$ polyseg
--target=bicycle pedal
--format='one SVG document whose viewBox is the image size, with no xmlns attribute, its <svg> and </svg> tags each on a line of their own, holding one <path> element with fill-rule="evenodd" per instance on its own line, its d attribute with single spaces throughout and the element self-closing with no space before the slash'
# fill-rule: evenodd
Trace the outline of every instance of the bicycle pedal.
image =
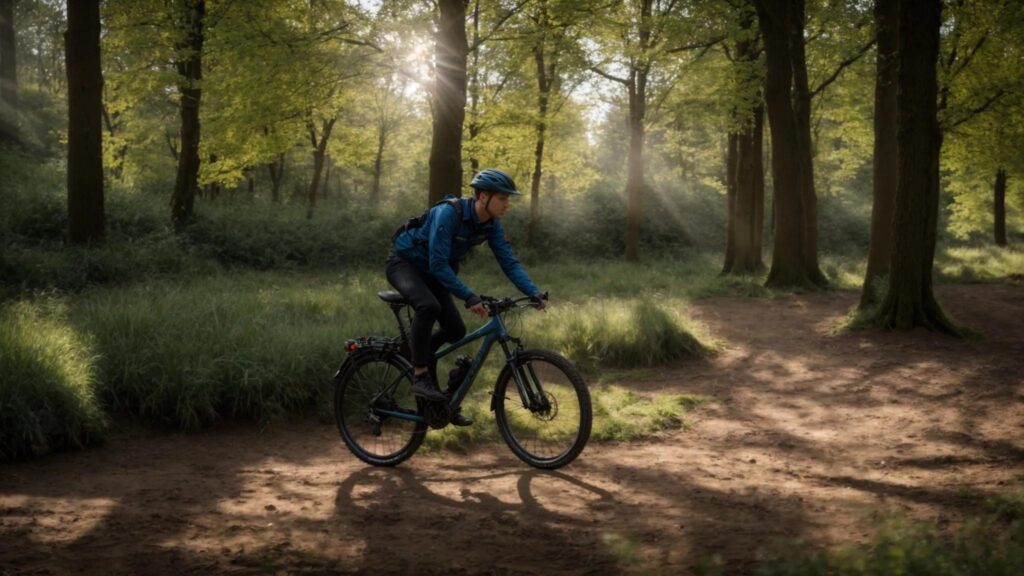
<svg viewBox="0 0 1024 576">
<path fill-rule="evenodd" d="M 433 429 L 441 429 L 445 427 L 449 424 L 451 417 L 451 412 L 447 403 L 443 402 L 429 402 L 424 405 L 423 415 L 429 427 Z"/>
</svg>

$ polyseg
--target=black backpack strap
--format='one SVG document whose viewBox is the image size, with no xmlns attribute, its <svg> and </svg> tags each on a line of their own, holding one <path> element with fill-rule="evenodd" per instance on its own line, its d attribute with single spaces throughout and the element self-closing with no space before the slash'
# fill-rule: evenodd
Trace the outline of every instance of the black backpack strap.
<svg viewBox="0 0 1024 576">
<path fill-rule="evenodd" d="M 396 228 L 391 238 L 392 243 L 403 233 L 409 230 L 418 228 L 424 224 L 429 216 L 429 212 L 435 207 L 445 204 L 451 205 L 456 211 L 459 221 L 463 216 L 463 209 L 461 200 L 457 197 L 445 198 L 429 208 L 419 216 L 410 218 L 403 224 Z"/>
</svg>

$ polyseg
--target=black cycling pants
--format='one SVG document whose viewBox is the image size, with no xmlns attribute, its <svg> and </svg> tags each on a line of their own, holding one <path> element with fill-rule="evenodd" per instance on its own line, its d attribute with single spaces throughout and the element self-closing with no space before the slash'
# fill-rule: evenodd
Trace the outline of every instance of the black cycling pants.
<svg viewBox="0 0 1024 576">
<path fill-rule="evenodd" d="M 389 282 L 412 306 L 415 312 L 411 328 L 411 361 L 415 367 L 434 367 L 434 352 L 447 342 L 454 342 L 465 336 L 466 328 L 451 294 L 433 277 L 422 272 L 409 262 L 392 253 L 386 264 L 386 275 Z M 437 332 L 431 333 L 435 322 L 439 322 L 440 328 Z"/>
</svg>

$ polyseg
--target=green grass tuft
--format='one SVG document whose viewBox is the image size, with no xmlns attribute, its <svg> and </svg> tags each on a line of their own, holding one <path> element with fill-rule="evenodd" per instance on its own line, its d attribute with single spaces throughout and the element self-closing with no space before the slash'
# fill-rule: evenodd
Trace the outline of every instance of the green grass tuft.
<svg viewBox="0 0 1024 576">
<path fill-rule="evenodd" d="M 811 552 L 800 542 L 792 543 L 770 558 L 756 573 L 762 576 L 957 576 L 963 575 L 1014 576 L 1024 573 L 1024 490 L 1010 494 L 1000 495 L 990 501 L 988 514 L 970 519 L 953 531 L 943 532 L 931 523 L 914 522 L 900 516 L 892 516 L 882 522 L 874 539 L 869 545 L 821 552 Z M 707 573 L 722 573 L 713 569 Z"/>
<path fill-rule="evenodd" d="M 92 342 L 75 331 L 67 322 L 65 306 L 55 300 L 41 300 L 35 303 L 17 302 L 0 309 L 0 461 L 36 455 L 64 448 L 78 448 L 102 440 L 108 421 L 95 396 L 96 374 L 94 348 Z"/>
</svg>

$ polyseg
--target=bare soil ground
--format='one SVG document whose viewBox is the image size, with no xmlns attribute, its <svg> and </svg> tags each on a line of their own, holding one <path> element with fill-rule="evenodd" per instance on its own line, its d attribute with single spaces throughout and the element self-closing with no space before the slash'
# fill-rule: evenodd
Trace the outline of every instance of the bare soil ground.
<svg viewBox="0 0 1024 576">
<path fill-rule="evenodd" d="M 102 448 L 0 466 L 0 574 L 259 574 L 418 573 L 422 574 L 689 573 L 700 559 L 719 554 L 729 573 L 747 573 L 780 541 L 799 538 L 821 547 L 869 539 L 877 514 L 895 509 L 919 519 L 952 525 L 982 508 L 987 497 L 1024 486 L 1024 286 L 997 284 L 940 287 L 939 297 L 953 317 L 983 333 L 983 338 L 960 341 L 922 331 L 905 334 L 862 332 L 832 336 L 828 332 L 856 300 L 851 293 L 795 295 L 779 299 L 718 298 L 697 302 L 693 310 L 727 346 L 715 359 L 680 363 L 632 384 L 646 393 L 669 391 L 711 395 L 717 400 L 697 413 L 695 426 L 635 443 L 591 444 L 578 461 L 556 474 L 532 470 L 514 458 L 503 445 L 483 445 L 467 453 L 419 454 L 398 469 L 373 469 L 348 454 L 331 426 L 309 421 L 276 426 L 265 433 L 237 423 L 196 435 L 124 433 Z"/>
</svg>

